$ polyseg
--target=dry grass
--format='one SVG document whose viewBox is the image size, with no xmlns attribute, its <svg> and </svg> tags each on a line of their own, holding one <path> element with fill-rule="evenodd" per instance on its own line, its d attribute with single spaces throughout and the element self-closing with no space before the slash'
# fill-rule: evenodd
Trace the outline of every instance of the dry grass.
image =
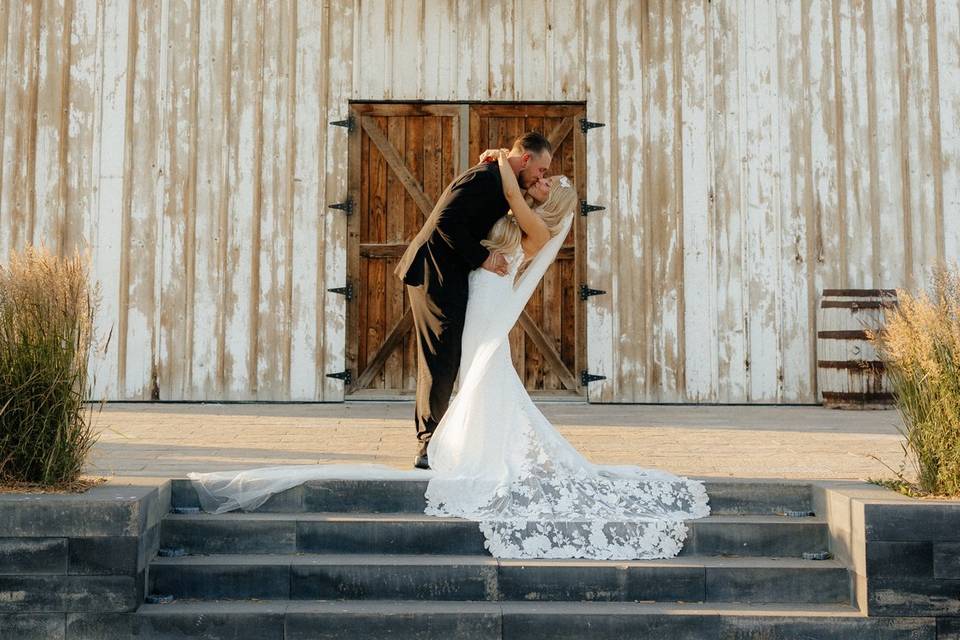
<svg viewBox="0 0 960 640">
<path fill-rule="evenodd" d="M 898 290 L 898 305 L 885 312 L 885 325 L 882 331 L 868 331 L 868 336 L 884 362 L 898 408 L 903 418 L 905 464 L 896 472 L 897 480 L 882 482 L 887 486 L 913 496 L 960 496 L 960 269 L 939 267 L 934 269 L 931 290 L 915 296 L 904 290 Z M 907 460 L 916 467 L 918 483 L 910 483 L 902 475 Z"/>
<path fill-rule="evenodd" d="M 92 429 L 93 403 L 86 402 L 93 390 L 86 385 L 90 350 L 97 348 L 93 319 L 100 302 L 100 284 L 91 290 L 88 277 L 89 255 L 82 256 L 77 252 L 70 258 L 53 255 L 43 245 L 12 253 L 7 267 L 0 266 L 0 482 L 7 486 L 74 487 L 78 481 L 86 458 L 97 437 Z"/>
<path fill-rule="evenodd" d="M 0 482 L 0 494 L 7 493 L 82 493 L 91 488 L 108 482 L 110 478 L 104 477 L 99 477 L 93 478 L 85 477 L 81 477 L 73 481 L 51 485 L 39 483 L 13 482 Z"/>
</svg>

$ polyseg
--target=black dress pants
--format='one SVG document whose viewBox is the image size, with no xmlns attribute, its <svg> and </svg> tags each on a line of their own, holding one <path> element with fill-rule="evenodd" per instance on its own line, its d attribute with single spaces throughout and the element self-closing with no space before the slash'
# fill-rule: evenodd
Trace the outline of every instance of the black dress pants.
<svg viewBox="0 0 960 640">
<path fill-rule="evenodd" d="M 445 273 L 441 279 L 432 269 L 426 268 L 423 283 L 415 286 L 407 285 L 417 344 L 418 369 L 415 408 L 416 431 L 421 454 L 425 454 L 427 444 L 447 409 L 459 368 L 461 353 L 461 342 L 467 302 L 467 273 Z"/>
</svg>

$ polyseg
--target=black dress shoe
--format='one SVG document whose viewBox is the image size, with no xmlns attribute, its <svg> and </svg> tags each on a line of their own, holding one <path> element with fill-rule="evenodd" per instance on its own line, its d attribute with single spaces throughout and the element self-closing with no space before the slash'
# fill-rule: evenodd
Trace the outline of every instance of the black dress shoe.
<svg viewBox="0 0 960 640">
<path fill-rule="evenodd" d="M 417 455 L 415 459 L 414 467 L 421 469 L 430 469 L 427 455 Z"/>
</svg>

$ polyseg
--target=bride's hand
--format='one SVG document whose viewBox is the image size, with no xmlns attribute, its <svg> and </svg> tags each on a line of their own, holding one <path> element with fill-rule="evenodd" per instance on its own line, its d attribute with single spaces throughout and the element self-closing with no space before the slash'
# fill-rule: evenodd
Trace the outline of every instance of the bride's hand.
<svg viewBox="0 0 960 640">
<path fill-rule="evenodd" d="M 480 154 L 478 163 L 491 163 L 497 161 L 499 152 L 509 153 L 508 149 L 500 148 L 502 149 L 487 149 Z"/>
<path fill-rule="evenodd" d="M 534 213 L 524 199 L 522 190 L 507 157 L 507 150 L 501 149 L 498 154 L 498 163 L 502 181 L 504 196 L 523 233 L 527 235 L 527 247 L 534 253 L 549 240 L 550 236 L 546 224 L 540 216 Z"/>
</svg>

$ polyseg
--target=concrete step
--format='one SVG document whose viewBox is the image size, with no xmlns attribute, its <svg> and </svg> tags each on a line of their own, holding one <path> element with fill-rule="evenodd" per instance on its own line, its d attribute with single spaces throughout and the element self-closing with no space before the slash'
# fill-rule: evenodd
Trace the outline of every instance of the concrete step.
<svg viewBox="0 0 960 640">
<path fill-rule="evenodd" d="M 484 538 L 476 523 L 456 518 L 440 518 L 419 514 L 252 513 L 230 512 L 223 514 L 167 514 L 161 523 L 160 546 L 164 548 L 179 548 L 190 554 L 327 552 L 334 553 L 489 554 L 484 547 Z M 801 557 L 802 553 L 826 550 L 828 546 L 828 530 L 825 520 L 817 517 L 797 518 L 771 515 L 711 516 L 686 521 L 689 532 L 680 555 L 724 555 Z"/>
<path fill-rule="evenodd" d="M 376 513 L 423 512 L 425 505 L 424 496 L 427 480 L 324 480 L 311 481 L 273 495 L 255 511 L 262 512 L 351 512 Z M 812 508 L 811 486 L 807 483 L 787 480 L 727 479 L 699 478 L 704 481 L 710 500 L 711 512 L 716 515 L 741 514 L 781 514 L 785 511 L 806 511 Z M 174 479 L 171 486 L 173 507 L 200 507 L 197 496 L 190 479 Z"/>
<path fill-rule="evenodd" d="M 345 638 L 416 638 L 422 640 L 583 640 L 638 640 L 643 639 L 700 640 L 706 638 L 735 638 L 739 640 L 837 640 L 935 640 L 936 626 L 933 618 L 867 618 L 848 605 L 766 605 L 671 603 L 563 603 L 513 602 L 337 601 L 199 602 L 180 601 L 163 605 L 142 605 L 134 615 L 135 636 L 144 640 L 199 638 L 209 640 L 329 640 Z"/>
<path fill-rule="evenodd" d="M 472 555 L 463 556 L 258 554 L 250 555 L 218 555 L 159 558 L 150 563 L 148 593 L 192 599 L 357 600 L 578 601 L 667 601 L 817 603 L 851 603 L 851 581 L 848 569 L 835 560 L 816 561 L 788 558 L 734 558 L 700 557 L 629 561 L 557 560 L 510 560 Z"/>
</svg>

